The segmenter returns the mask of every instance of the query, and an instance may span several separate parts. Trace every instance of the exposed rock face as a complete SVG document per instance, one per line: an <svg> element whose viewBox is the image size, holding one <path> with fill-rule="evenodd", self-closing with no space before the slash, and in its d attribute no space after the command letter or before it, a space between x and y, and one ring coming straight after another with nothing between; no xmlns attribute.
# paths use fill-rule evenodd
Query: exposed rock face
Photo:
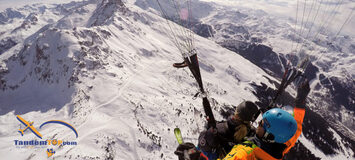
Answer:
<svg viewBox="0 0 355 160"><path fill-rule="evenodd" d="M10 21L14 19L15 18L22 18L26 16L22 14L22 13L11 8L9 8L7 9L3 12L0 13L0 24L5 24Z"/></svg>
<svg viewBox="0 0 355 160"><path fill-rule="evenodd" d="M89 21L89 26L99 26L108 23L113 14L118 11L122 12L126 12L127 10L127 9L124 4L121 0L102 0L101 4L99 4Z"/></svg>
<svg viewBox="0 0 355 160"><path fill-rule="evenodd" d="M214 32L213 31L212 27L211 26L206 24L199 23L195 25L194 24L193 30L195 33L201 36L206 38L211 37L212 37Z"/></svg>
<svg viewBox="0 0 355 160"><path fill-rule="evenodd" d="M17 42L16 42L10 38L7 38L0 40L0 55L9 49L17 44Z"/></svg>

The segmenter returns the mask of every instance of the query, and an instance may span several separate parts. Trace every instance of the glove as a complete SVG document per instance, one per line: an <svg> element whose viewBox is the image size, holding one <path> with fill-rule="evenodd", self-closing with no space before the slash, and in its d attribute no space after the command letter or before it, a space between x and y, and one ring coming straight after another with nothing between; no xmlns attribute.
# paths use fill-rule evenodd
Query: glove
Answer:
<svg viewBox="0 0 355 160"><path fill-rule="evenodd" d="M301 108L305 108L304 103L305 105L305 101L310 91L309 81L307 80L306 80L298 87L297 92L297 96L295 101L296 107Z"/></svg>
<svg viewBox="0 0 355 160"><path fill-rule="evenodd" d="M179 145L174 153L175 154L179 157L179 160L208 160L208 158L203 154L199 151L197 149L194 145L194 144L188 142L186 143L179 144Z"/></svg>

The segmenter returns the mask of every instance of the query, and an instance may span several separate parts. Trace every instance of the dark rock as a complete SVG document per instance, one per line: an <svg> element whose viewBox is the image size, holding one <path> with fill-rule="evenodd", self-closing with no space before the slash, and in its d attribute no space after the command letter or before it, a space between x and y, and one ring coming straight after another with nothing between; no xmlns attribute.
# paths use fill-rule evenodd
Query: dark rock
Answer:
<svg viewBox="0 0 355 160"><path fill-rule="evenodd" d="M281 78L283 74L282 68L280 63L279 61L279 57L284 66L286 63L286 59L283 57L272 51L272 48L269 47L264 45L235 40L226 40L222 42L221 41L220 45L226 48L239 54L253 63L263 69L268 73L274 76Z"/></svg>
<svg viewBox="0 0 355 160"><path fill-rule="evenodd" d="M11 8L7 8L6 10L0 13L0 24L5 24L10 20L16 18L23 18L26 16L22 14L22 13Z"/></svg>
<svg viewBox="0 0 355 160"><path fill-rule="evenodd" d="M195 25L193 29L194 32L199 35L206 38L211 37L215 34L213 33L215 33L210 25L198 23L198 24Z"/></svg>
<svg viewBox="0 0 355 160"><path fill-rule="evenodd" d="M9 49L16 45L18 43L16 42L10 38L6 38L1 40L0 41L0 55L5 52Z"/></svg>
<svg viewBox="0 0 355 160"><path fill-rule="evenodd" d="M340 109L341 106L344 106L347 110L351 111L355 111L355 81L353 80L345 81L340 79L336 77L335 77L328 78L332 85L327 87L330 91L331 97L333 101L336 105L337 109Z"/></svg>

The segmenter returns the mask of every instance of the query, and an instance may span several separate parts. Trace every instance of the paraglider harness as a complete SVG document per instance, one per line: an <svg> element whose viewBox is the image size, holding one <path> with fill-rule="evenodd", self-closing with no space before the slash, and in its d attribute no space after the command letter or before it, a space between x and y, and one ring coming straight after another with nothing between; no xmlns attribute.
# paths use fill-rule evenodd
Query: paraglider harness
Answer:
<svg viewBox="0 0 355 160"><path fill-rule="evenodd" d="M203 110L204 108L205 115L207 122L207 130L201 133L199 138L199 143L206 143L210 144L212 142L208 142L206 141L212 140L214 145L203 145L208 148L211 152L206 152L205 148L200 148L199 150L205 154L208 158L215 159L226 153L223 146L221 147L217 147L221 145L217 145L220 144L228 144L229 140L224 138L220 136L218 136L217 129L217 123L214 117L209 100L208 100L206 91L204 89L201 75L198 60L197 54L195 49L194 49L189 52L190 56L184 56L184 61L180 63L174 63L173 66L177 68L181 68L188 67L196 81L199 87L199 92L197 92L194 96L194 98L196 98L200 95L202 98ZM216 140L221 142L220 143L216 143L215 144ZM207 136L207 134L211 135L212 136ZM212 134L210 129L212 129ZM206 140L206 137L210 137L208 138ZM200 139L201 137L203 140ZM187 55L189 54L184 54Z"/></svg>

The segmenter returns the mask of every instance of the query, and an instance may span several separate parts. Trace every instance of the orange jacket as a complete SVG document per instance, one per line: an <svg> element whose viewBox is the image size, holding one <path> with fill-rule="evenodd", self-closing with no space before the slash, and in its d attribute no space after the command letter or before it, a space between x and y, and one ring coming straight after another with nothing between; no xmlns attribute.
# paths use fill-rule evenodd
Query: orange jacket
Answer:
<svg viewBox="0 0 355 160"><path fill-rule="evenodd" d="M247 141L242 144L235 145L232 149L223 160L278 160L273 157L257 146L251 142ZM305 109L295 107L294 110L294 117L297 123L297 130L293 137L289 140L285 142L286 148L283 152L283 156L284 155L289 152L289 151L295 144L298 138L302 132L302 125L305 113ZM245 144L250 144L248 145Z"/></svg>

